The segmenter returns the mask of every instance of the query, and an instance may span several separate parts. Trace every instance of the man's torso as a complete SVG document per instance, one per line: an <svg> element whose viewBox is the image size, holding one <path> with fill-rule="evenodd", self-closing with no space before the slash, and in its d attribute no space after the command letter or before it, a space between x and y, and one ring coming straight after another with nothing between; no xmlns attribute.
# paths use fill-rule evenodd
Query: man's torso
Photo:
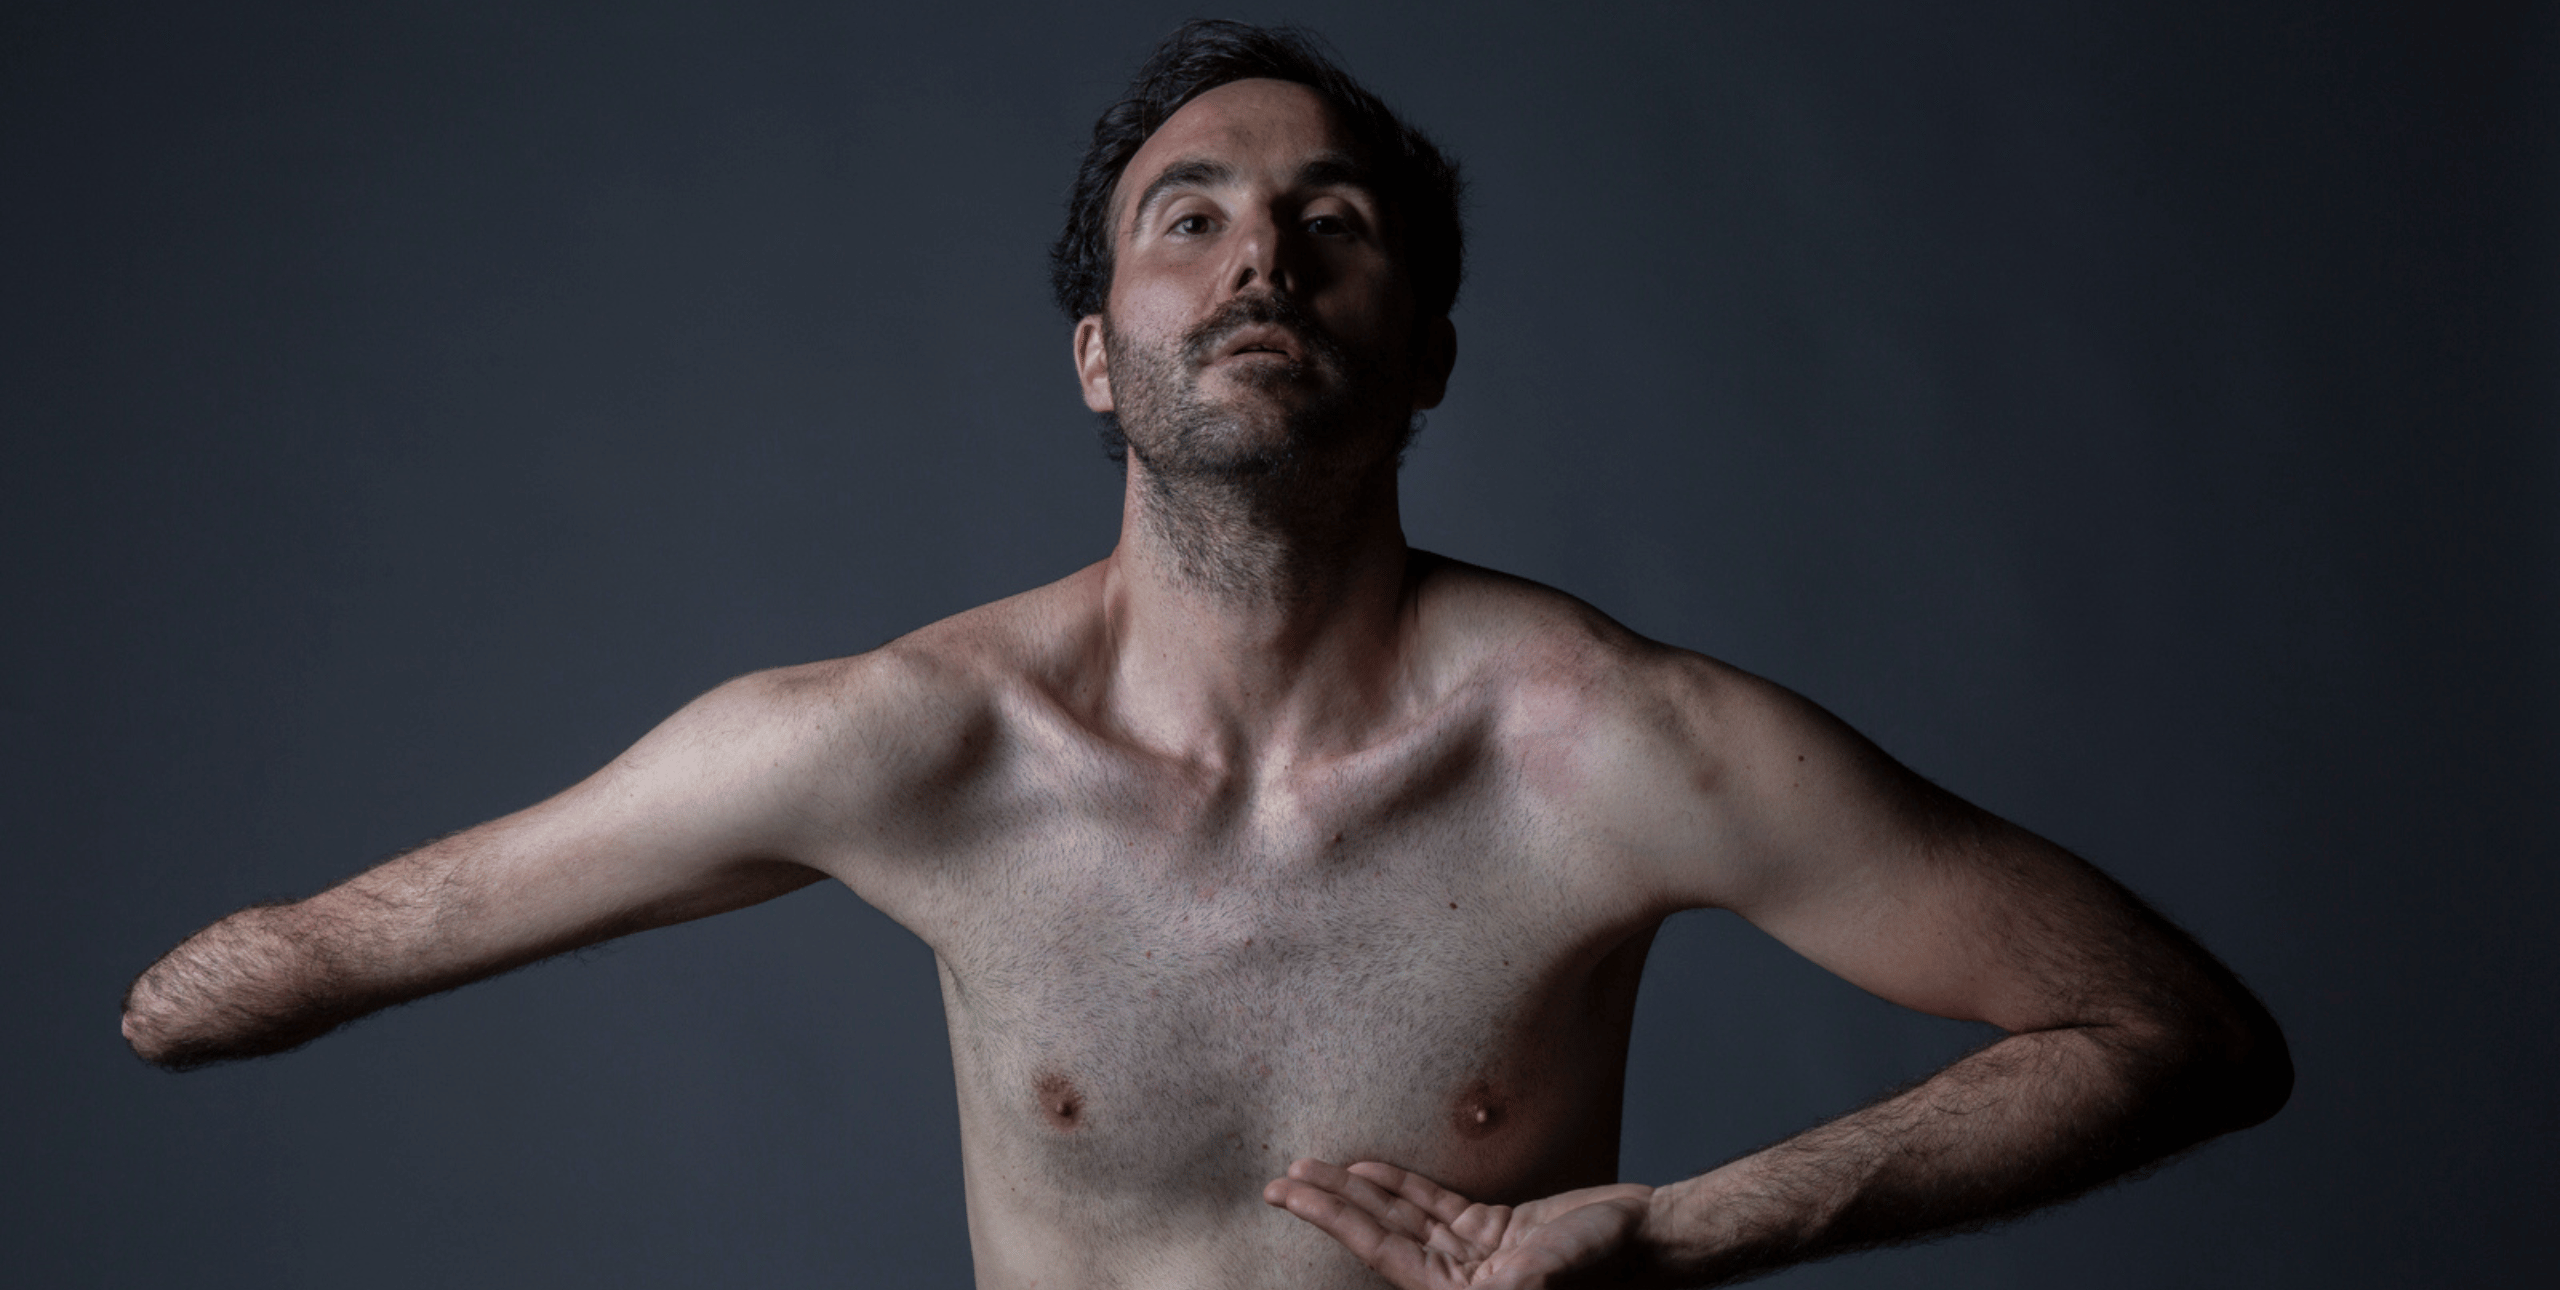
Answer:
<svg viewBox="0 0 2560 1290"><path fill-rule="evenodd" d="M1087 648L1096 629L1077 578L945 623L889 648L907 696L896 820L869 826L819 862L929 943L940 965L958 1086L971 1222L981 1285L1375 1285L1340 1246L1260 1202L1261 1187L1299 1156L1395 1161L1483 1201L1512 1202L1614 1179L1626 1040L1644 954L1664 909L1627 877L1606 822L1582 809L1647 648L1562 596L1436 561L1424 578L1415 674L1392 720L1358 747L1294 767L1238 760L1218 768L1149 751L1107 729Z"/></svg>

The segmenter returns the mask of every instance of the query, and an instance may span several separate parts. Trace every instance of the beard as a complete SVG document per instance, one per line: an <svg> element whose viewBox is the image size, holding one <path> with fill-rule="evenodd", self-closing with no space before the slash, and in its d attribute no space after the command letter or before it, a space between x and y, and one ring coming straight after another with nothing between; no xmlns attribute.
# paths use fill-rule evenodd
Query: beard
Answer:
<svg viewBox="0 0 2560 1290"><path fill-rule="evenodd" d="M1237 599L1290 600L1318 594L1325 570L1346 561L1359 535L1348 521L1382 469L1392 475L1422 418L1409 411L1409 386L1392 375L1391 361L1405 357L1357 350L1331 335L1285 295L1239 296L1172 345L1149 347L1113 332L1106 315L1102 328L1122 442L1142 470L1148 502L1140 522L1163 542L1179 575L1194 584ZM1228 369L1234 393L1220 399L1201 387L1203 374L1238 330L1251 325L1285 329L1303 358Z"/></svg>
<svg viewBox="0 0 2560 1290"><path fill-rule="evenodd" d="M1316 323L1291 297L1276 294L1238 296L1167 349L1137 344L1102 321L1117 411L1106 417L1106 438L1135 456L1162 484L1185 480L1265 488L1303 483L1357 449L1361 439L1382 429L1374 423L1397 415L1400 392L1388 378L1384 355L1355 351ZM1272 326L1288 332L1304 357L1285 363L1261 363L1230 374L1241 394L1223 402L1202 389L1202 375L1236 331L1249 326ZM1398 462L1422 420L1413 413L1395 433L1391 450Z"/></svg>

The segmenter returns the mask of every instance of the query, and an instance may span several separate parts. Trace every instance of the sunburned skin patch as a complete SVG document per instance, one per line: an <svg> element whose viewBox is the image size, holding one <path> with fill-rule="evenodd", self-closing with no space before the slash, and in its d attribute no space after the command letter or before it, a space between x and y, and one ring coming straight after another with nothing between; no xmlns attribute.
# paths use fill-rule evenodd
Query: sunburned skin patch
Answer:
<svg viewBox="0 0 2560 1290"><path fill-rule="evenodd" d="M1035 1083L1034 1091L1044 1117L1051 1126L1062 1132L1071 1132L1082 1127L1085 1119L1085 1099L1081 1091L1061 1073L1049 1072L1041 1075Z"/></svg>
<svg viewBox="0 0 2560 1290"><path fill-rule="evenodd" d="M1506 1108L1503 1101L1486 1080L1478 1079L1461 1092L1453 1104L1451 1115L1452 1127L1461 1138L1471 1140L1483 1139L1498 1131L1506 1119Z"/></svg>

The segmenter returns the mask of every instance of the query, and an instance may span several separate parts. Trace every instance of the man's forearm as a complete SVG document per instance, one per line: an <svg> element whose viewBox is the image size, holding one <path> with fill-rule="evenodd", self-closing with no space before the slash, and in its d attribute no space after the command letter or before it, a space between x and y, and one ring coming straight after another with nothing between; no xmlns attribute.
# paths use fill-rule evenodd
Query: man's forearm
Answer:
<svg viewBox="0 0 2560 1290"><path fill-rule="evenodd" d="M130 987L124 1003L123 1034L136 1053L155 1064L178 1068L283 1051L313 1039L364 1011L332 970L328 952L311 934L309 911L297 904L268 904L243 909L198 932L144 971Z"/></svg>
<svg viewBox="0 0 2560 1290"><path fill-rule="evenodd" d="M454 986L508 963L490 964L476 972L442 963L437 911L452 886L453 857L432 847L400 857L306 900L247 907L198 932L140 974L126 996L123 1029L136 1053L158 1065L181 1068L286 1051L365 1014Z"/></svg>
<svg viewBox="0 0 2560 1290"><path fill-rule="evenodd" d="M2258 1122L2281 1105L2291 1077L2280 1036L2256 1042L2236 1053L2162 1055L2107 1028L2085 1027L2013 1035L1947 1068L1915 1088L1693 1179L1655 1191L1642 1237L1662 1285L1717 1285L1854 1249L1993 1222L2073 1196L2217 1134Z"/></svg>

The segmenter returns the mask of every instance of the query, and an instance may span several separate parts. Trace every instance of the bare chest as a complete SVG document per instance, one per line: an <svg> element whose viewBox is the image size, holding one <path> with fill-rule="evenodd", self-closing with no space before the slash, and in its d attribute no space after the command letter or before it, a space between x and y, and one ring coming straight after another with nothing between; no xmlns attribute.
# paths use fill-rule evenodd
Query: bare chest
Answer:
<svg viewBox="0 0 2560 1290"><path fill-rule="evenodd" d="M1258 1204L1261 1186L1299 1156L1397 1161L1487 1200L1516 1200L1613 1175L1619 1090L1644 935L1579 872L1572 837L1504 797L1499 763L1479 755L1378 770L1348 788L1170 810L1142 784L1088 784L1030 812L919 920L941 963L974 1208L1001 1194L1011 1219L1067 1231L1093 1224L1204 1235L1281 1219Z"/></svg>

